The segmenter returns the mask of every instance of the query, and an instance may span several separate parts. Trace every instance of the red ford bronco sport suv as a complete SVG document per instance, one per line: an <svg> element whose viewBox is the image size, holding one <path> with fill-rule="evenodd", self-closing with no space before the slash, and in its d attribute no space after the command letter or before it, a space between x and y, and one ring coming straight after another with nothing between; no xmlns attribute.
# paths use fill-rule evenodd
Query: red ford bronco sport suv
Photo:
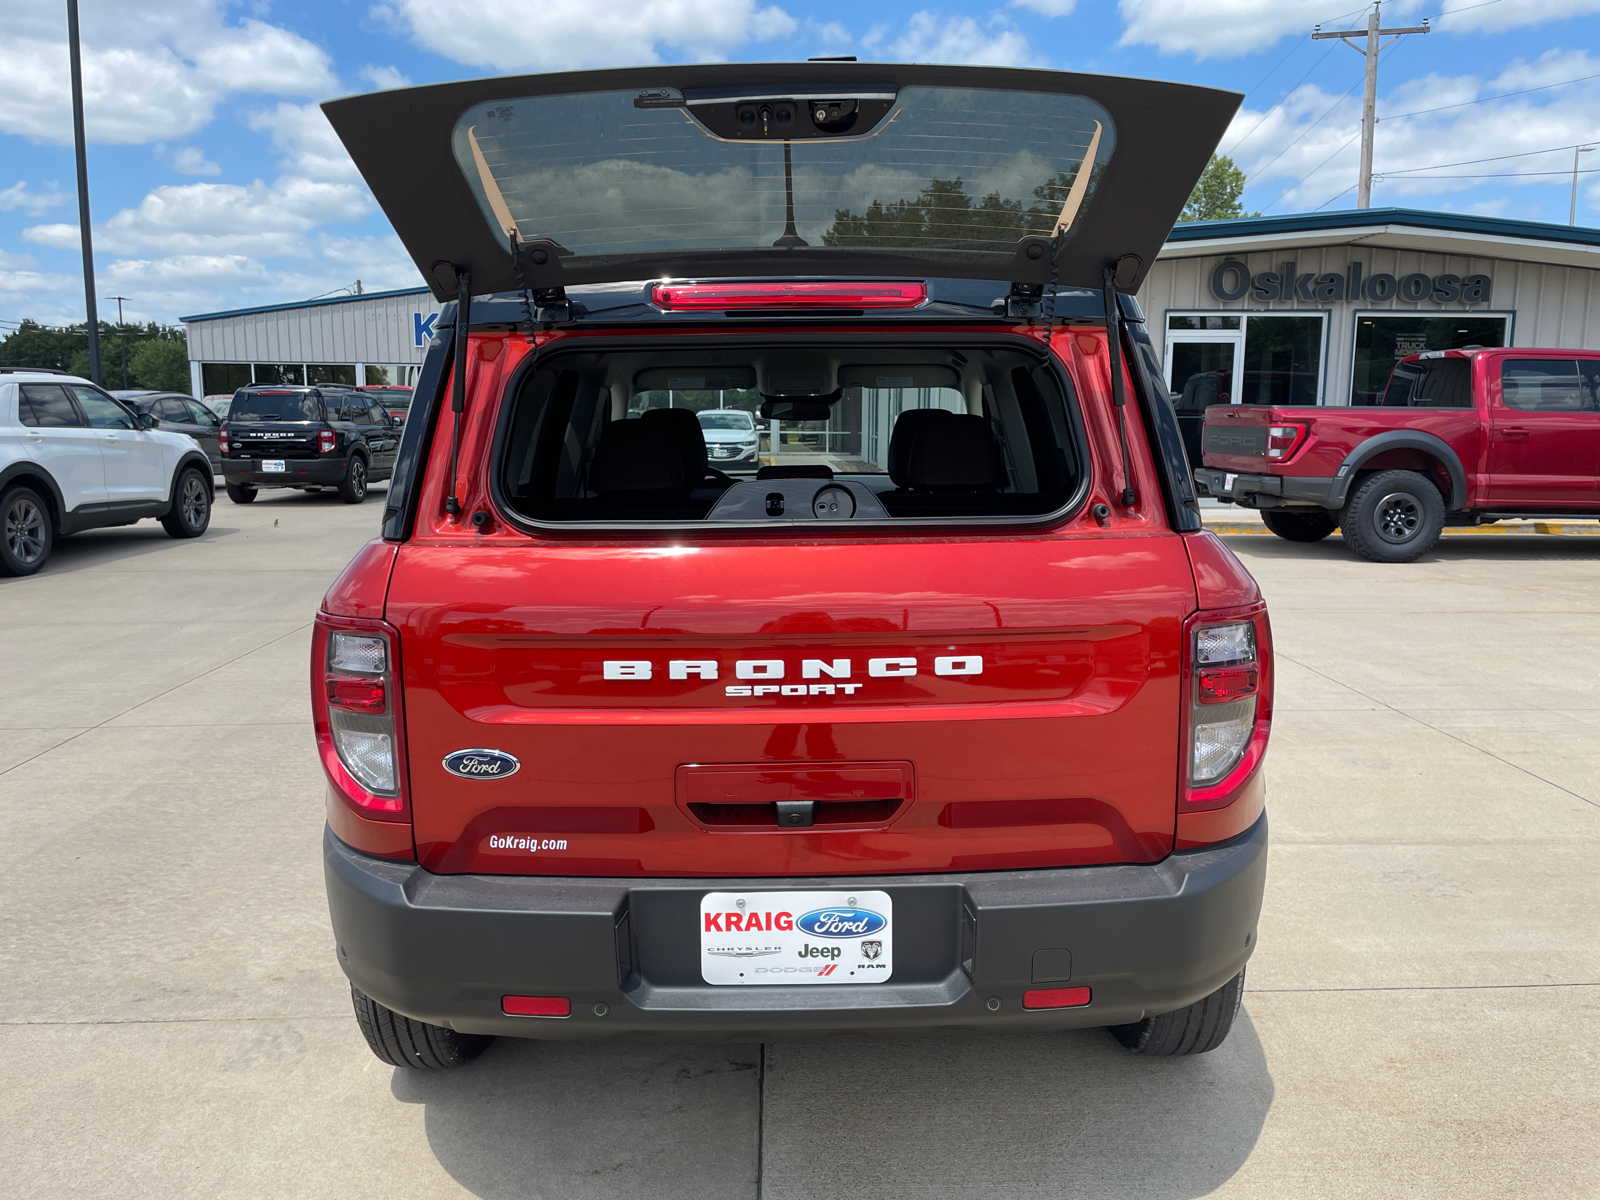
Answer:
<svg viewBox="0 0 1600 1200"><path fill-rule="evenodd" d="M1179 433L1132 296L1239 101L1235 94L1154 82L1024 70L819 63L674 67L501 79L396 91L329 103L329 117L445 308L407 420L382 531L333 585L317 618L312 664L316 735L329 782L325 869L338 954L372 1051L394 1066L446 1067L471 1059L492 1035L558 1039L640 1034L736 1039L953 1028L1029 1031L1104 1025L1141 1054L1198 1054L1221 1043L1235 1017L1258 921L1267 852L1262 765L1273 709L1270 629L1257 585L1199 519ZM699 413L748 412L760 443L753 462L711 465Z"/></svg>
<svg viewBox="0 0 1600 1200"><path fill-rule="evenodd" d="M1202 434L1205 466L1193 472L1200 493L1259 510L1269 530L1288 541L1317 542L1339 529L1351 550L1372 562L1413 562L1433 548L1447 525L1470 526L1517 518L1589 518L1600 516L1600 352L1532 347L1428 351L1398 361L1376 407L1214 405L1206 410Z"/></svg>

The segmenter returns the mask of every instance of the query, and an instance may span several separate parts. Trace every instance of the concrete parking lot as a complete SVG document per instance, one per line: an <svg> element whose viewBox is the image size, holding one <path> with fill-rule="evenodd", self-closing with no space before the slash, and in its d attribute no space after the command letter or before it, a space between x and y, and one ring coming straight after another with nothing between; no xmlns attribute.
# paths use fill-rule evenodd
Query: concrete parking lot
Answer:
<svg viewBox="0 0 1600 1200"><path fill-rule="evenodd" d="M268 493L248 508L221 503L206 538L174 542L152 523L66 539L40 577L0 581L0 847L0 1192L15 1197L854 1197L1568 1197L1600 1195L1600 888L1600 538L1452 536L1418 565L1386 568L1354 560L1336 537L1312 547L1245 535L1229 539L1269 596L1277 636L1279 717L1269 762L1273 846L1265 911L1240 1023L1220 1051L1188 1061L1135 1060L1100 1030L1033 1038L966 1037L757 1045L497 1043L468 1069L431 1075L381 1067L361 1042L331 947L318 858L324 808L305 695L310 616L327 584L377 525L382 492L357 508L328 497Z"/></svg>

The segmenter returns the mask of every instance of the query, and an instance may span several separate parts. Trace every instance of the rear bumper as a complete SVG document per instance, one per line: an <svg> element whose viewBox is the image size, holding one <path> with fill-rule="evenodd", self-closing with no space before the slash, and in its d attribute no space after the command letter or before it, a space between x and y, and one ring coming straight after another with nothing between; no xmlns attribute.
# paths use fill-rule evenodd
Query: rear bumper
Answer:
<svg viewBox="0 0 1600 1200"><path fill-rule="evenodd" d="M624 879L433 875L417 865L366 857L324 832L325 875L340 964L357 988L399 1013L466 1032L557 1039L643 1034L748 1040L843 1031L888 1032L963 1027L1015 1031L1111 1025L1182 1007L1215 991L1239 971L1253 950L1265 876L1267 827L1264 815L1248 832L1223 845L1171 855L1158 864L941 875L783 879ZM701 894L711 890L825 888L833 886L889 891L896 915L895 976L883 985L715 988L699 979L698 913ZM567 996L573 1015L564 1019L506 1016L500 998L507 995ZM1082 1008L1025 1011L1024 990L1088 986L1093 999Z"/></svg>
<svg viewBox="0 0 1600 1200"><path fill-rule="evenodd" d="M1215 468L1201 467L1192 471L1198 494L1231 501L1247 507L1269 508L1295 504L1320 506L1331 509L1340 507L1340 501L1335 498L1339 481L1333 478L1277 476L1230 472Z"/></svg>
<svg viewBox="0 0 1600 1200"><path fill-rule="evenodd" d="M329 457L310 459L285 459L285 472L265 472L260 469L262 458L244 459L223 459L220 471L227 483L255 488L311 485L334 486L344 481L348 468L348 457Z"/></svg>

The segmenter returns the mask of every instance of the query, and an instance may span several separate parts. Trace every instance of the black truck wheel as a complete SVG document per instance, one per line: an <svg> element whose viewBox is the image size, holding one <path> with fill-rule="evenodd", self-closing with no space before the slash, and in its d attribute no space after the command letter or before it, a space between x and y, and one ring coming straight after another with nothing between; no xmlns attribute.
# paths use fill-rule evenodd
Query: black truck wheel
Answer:
<svg viewBox="0 0 1600 1200"><path fill-rule="evenodd" d="M1241 1005L1245 973L1241 972L1217 991L1184 1008L1129 1024L1109 1027L1111 1034L1127 1049L1139 1055L1167 1057L1203 1054L1217 1048L1226 1039Z"/></svg>
<svg viewBox="0 0 1600 1200"><path fill-rule="evenodd" d="M352 986L351 993L358 1024L372 1052L384 1063L398 1067L428 1069L444 1069L463 1065L478 1056L493 1039L489 1036L462 1034L447 1028L413 1020L388 1009Z"/></svg>
<svg viewBox="0 0 1600 1200"><path fill-rule="evenodd" d="M1324 510L1289 511L1267 509L1261 511L1261 517L1268 530L1283 539L1301 543L1314 543L1323 540L1333 533L1338 526L1334 515Z"/></svg>
<svg viewBox="0 0 1600 1200"><path fill-rule="evenodd" d="M199 537L207 531L212 512L212 495L209 481L199 468L188 468L182 472L175 489L172 510L160 520L169 536L182 539Z"/></svg>
<svg viewBox="0 0 1600 1200"><path fill-rule="evenodd" d="M237 504L247 504L253 502L258 494L257 489L244 485L238 485L228 482L225 486L226 493L231 501Z"/></svg>
<svg viewBox="0 0 1600 1200"><path fill-rule="evenodd" d="M1339 522L1346 542L1357 555L1374 562L1403 563L1414 561L1436 546L1444 526L1444 502L1436 486L1423 474L1405 470L1380 471L1361 482L1351 496Z"/></svg>
<svg viewBox="0 0 1600 1200"><path fill-rule="evenodd" d="M362 503L367 493L367 466L365 460L353 454L348 463L346 478L338 485L338 492L342 501L348 504Z"/></svg>
<svg viewBox="0 0 1600 1200"><path fill-rule="evenodd" d="M53 529L51 515L43 500L33 489L20 485L5 490L0 496L0 575L27 576L38 572L45 565L53 546Z"/></svg>

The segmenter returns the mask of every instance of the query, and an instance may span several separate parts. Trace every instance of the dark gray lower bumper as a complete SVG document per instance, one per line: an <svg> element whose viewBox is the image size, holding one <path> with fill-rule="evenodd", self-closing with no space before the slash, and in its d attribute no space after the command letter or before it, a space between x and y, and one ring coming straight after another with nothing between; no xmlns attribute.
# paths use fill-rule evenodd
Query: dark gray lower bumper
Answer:
<svg viewBox="0 0 1600 1200"><path fill-rule="evenodd" d="M837 1031L883 1032L963 1027L1015 1030L1111 1025L1182 1007L1216 990L1236 974L1253 951L1266 867L1267 827L1264 816L1248 833L1220 846L1172 855L1159 864L943 875L780 879L611 879L432 875L418 866L358 854L325 831L325 874L340 963L356 987L399 1013L466 1032L542 1038L590 1038L626 1034L751 1039ZM877 986L709 987L699 977L698 913L701 894L715 889L879 888L892 894L895 918L895 974ZM1021 998L1029 987L1089 986L1093 1001L1083 1008L1024 1011ZM504 1016L500 998L507 994L569 997L573 1015L564 1019Z"/></svg>
<svg viewBox="0 0 1600 1200"><path fill-rule="evenodd" d="M285 459L285 472L265 472L260 469L261 459L244 460L224 459L221 472L226 482L237 486L262 487L301 487L309 485L333 486L343 482L348 471L348 457L330 458Z"/></svg>
<svg viewBox="0 0 1600 1200"><path fill-rule="evenodd" d="M1271 508L1292 505L1314 505L1335 510L1342 505L1339 483L1335 478L1278 476L1229 472L1214 468L1196 468L1192 474L1199 494L1231 501L1249 507Z"/></svg>

